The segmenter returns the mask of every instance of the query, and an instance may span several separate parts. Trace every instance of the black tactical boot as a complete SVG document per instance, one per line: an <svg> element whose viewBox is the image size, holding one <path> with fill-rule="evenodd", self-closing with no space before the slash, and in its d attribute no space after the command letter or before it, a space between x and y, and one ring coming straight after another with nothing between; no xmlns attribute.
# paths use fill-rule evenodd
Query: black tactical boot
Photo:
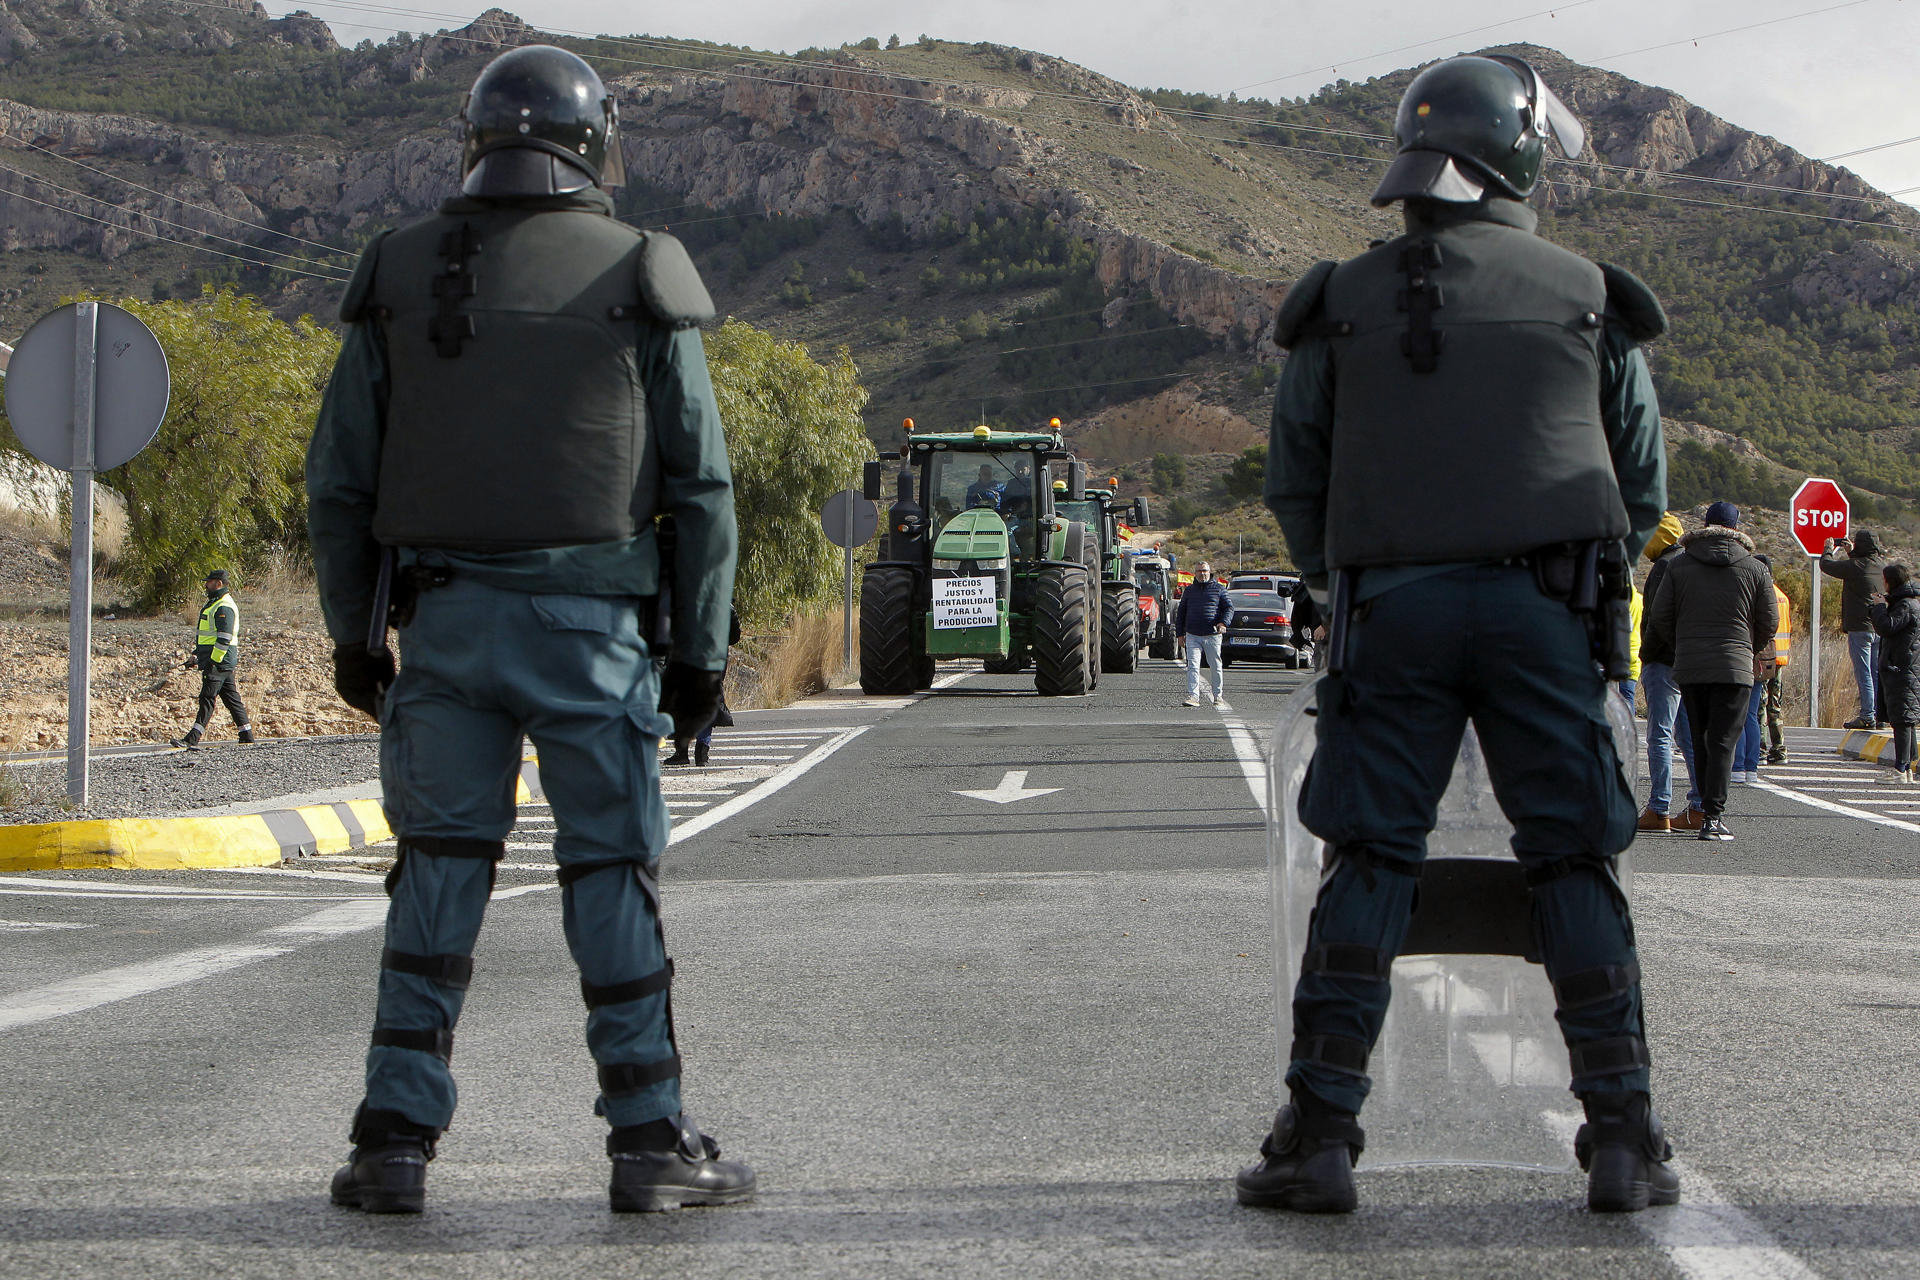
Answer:
<svg viewBox="0 0 1920 1280"><path fill-rule="evenodd" d="M424 1209L426 1166L434 1157L439 1130L416 1125L395 1111L368 1110L363 1102L356 1115L350 1136L355 1145L348 1163L335 1173L331 1186L332 1203L372 1213L420 1213Z"/></svg>
<svg viewBox="0 0 1920 1280"><path fill-rule="evenodd" d="M1585 1095L1582 1099L1588 1120L1576 1134L1575 1151L1580 1167L1589 1173L1588 1206L1592 1212L1635 1212L1651 1206L1673 1205L1679 1202L1679 1179L1668 1163L1674 1152L1665 1139L1662 1124L1646 1093Z"/></svg>
<svg viewBox="0 0 1920 1280"><path fill-rule="evenodd" d="M710 743L706 741L696 740L694 748L694 764L703 767L709 765L710 755Z"/></svg>
<svg viewBox="0 0 1920 1280"><path fill-rule="evenodd" d="M253 730L249 727L244 727L238 730L238 742L244 744L249 744L255 741Z"/></svg>
<svg viewBox="0 0 1920 1280"><path fill-rule="evenodd" d="M1236 1178L1236 1196L1241 1205L1312 1213L1351 1213L1358 1205L1352 1170L1364 1146L1364 1133L1352 1113L1334 1110L1310 1095L1294 1093L1292 1102L1278 1111L1272 1132L1261 1144L1262 1163L1241 1171Z"/></svg>
<svg viewBox="0 0 1920 1280"><path fill-rule="evenodd" d="M688 739L675 738L675 752L661 763L667 766L685 766L691 763L688 750Z"/></svg>
<svg viewBox="0 0 1920 1280"><path fill-rule="evenodd" d="M728 1205L751 1200L756 1186L755 1173L744 1163L719 1160L720 1148L683 1113L663 1120L612 1129L606 1144L612 1163L610 1202L613 1212L661 1212L683 1207Z"/></svg>
<svg viewBox="0 0 1920 1280"><path fill-rule="evenodd" d="M202 732L201 728L197 724L180 736L169 740L169 745L179 748L198 749Z"/></svg>

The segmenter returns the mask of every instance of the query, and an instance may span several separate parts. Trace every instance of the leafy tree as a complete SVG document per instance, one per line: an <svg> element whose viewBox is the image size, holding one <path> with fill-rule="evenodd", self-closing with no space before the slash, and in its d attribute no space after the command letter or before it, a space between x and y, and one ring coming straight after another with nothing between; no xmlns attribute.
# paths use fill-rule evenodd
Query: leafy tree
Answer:
<svg viewBox="0 0 1920 1280"><path fill-rule="evenodd" d="M205 291L196 301L117 301L151 328L167 355L172 383L167 416L154 442L131 462L102 477L128 500L129 530L120 570L143 607L170 607L187 598L211 566L242 570L271 551L306 545L302 464L327 379L338 352L338 339L306 317L288 326L254 299L228 291Z"/></svg>
<svg viewBox="0 0 1920 1280"><path fill-rule="evenodd" d="M1156 491L1166 495L1184 486L1187 475L1187 464L1184 455L1162 452L1154 455L1151 462L1153 485Z"/></svg>
<svg viewBox="0 0 1920 1280"><path fill-rule="evenodd" d="M825 599L838 585L840 553L825 537L817 514L829 495L857 483L860 464L874 455L860 414L868 398L849 353L842 347L827 364L814 360L803 344L786 341L732 318L706 338L709 365L723 420L733 474L740 543L736 599L745 624L778 625L790 612Z"/></svg>
<svg viewBox="0 0 1920 1280"><path fill-rule="evenodd" d="M1256 445L1245 450L1229 467L1221 480L1229 497L1238 502L1258 501L1264 492L1268 449L1266 445Z"/></svg>

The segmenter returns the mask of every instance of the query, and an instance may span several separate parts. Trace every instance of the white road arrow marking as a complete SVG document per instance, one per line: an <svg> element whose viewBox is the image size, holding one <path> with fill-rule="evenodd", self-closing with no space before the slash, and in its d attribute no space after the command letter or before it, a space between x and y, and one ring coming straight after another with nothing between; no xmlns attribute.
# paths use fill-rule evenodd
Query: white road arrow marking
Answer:
<svg viewBox="0 0 1920 1280"><path fill-rule="evenodd" d="M1057 792L1062 788L1029 788L1024 785L1029 771L1008 771L997 787L991 790L954 790L954 794L978 799L997 804L1006 804Z"/></svg>

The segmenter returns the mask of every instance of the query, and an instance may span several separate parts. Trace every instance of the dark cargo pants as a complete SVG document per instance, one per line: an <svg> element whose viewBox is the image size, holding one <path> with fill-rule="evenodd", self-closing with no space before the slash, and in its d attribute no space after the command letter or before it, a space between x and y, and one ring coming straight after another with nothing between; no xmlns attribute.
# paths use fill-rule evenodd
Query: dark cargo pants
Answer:
<svg viewBox="0 0 1920 1280"><path fill-rule="evenodd" d="M599 1068L600 1110L614 1125L638 1124L680 1112L678 1060L671 1032L667 961L658 922L655 871L670 830L658 778L658 741L670 724L657 711L658 687L631 598L525 594L459 579L421 594L413 620L401 633L402 665L384 711L381 752L384 805L403 854L392 883L373 1044L366 1059L367 1107L397 1112L417 1124L444 1129L453 1114L457 1094L449 1065L452 1032L464 1001L473 951L506 835L513 824L524 733L539 755L542 784L553 807L564 933L582 977L588 1045ZM482 971L479 982L511 983L516 975Z"/></svg>
<svg viewBox="0 0 1920 1280"><path fill-rule="evenodd" d="M236 728L241 730L250 729L250 717L237 690L237 674L233 667L224 668L214 665L203 665L201 669L202 685L199 693L195 726L203 731L208 727L217 705L225 706Z"/></svg>
<svg viewBox="0 0 1920 1280"><path fill-rule="evenodd" d="M1478 566L1413 581L1365 603L1350 626L1345 673L1321 683L1315 755L1299 799L1302 822L1337 854L1321 886L1309 931L1308 957L1344 956L1345 960L1304 964L1293 1002L1294 1052L1287 1083L1341 1109L1358 1112L1371 1085L1364 1064L1383 1023L1391 985L1353 957L1371 951L1384 971L1406 936L1427 841L1469 720L1477 730L1497 799L1515 828L1514 853L1530 873L1533 935L1555 987L1581 996L1562 1000L1558 1018L1573 1058L1575 1092L1645 1091L1648 1079L1632 925L1609 860L1632 842L1636 804L1619 764L1604 708L1609 692L1589 654L1584 625L1564 605L1543 596L1525 567Z"/></svg>

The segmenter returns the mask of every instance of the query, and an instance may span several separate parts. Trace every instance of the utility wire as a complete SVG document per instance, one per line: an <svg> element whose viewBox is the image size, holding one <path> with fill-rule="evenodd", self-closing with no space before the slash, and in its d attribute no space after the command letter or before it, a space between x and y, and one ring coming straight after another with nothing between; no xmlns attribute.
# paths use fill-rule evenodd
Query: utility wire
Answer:
<svg viewBox="0 0 1920 1280"><path fill-rule="evenodd" d="M59 184L32 172L0 164L0 171L37 183L54 191L81 199L85 199L120 213L130 220L140 218L205 238L223 242L251 252L278 258L296 259L298 255L263 248L249 243L175 222L146 211L131 210L95 195ZM320 274L324 272L344 283L350 279L350 275L326 264L298 258L321 270L306 274ZM263 261L257 265L270 265Z"/></svg>
<svg viewBox="0 0 1920 1280"><path fill-rule="evenodd" d="M1639 48L1588 60L1590 66L1641 54L1689 44L1698 45L1700 41L1786 23L1809 17L1822 15L1874 2L1874 0L1845 0L1844 3L1799 12Z"/></svg>
<svg viewBox="0 0 1920 1280"><path fill-rule="evenodd" d="M1823 163L1901 146L1920 141L1920 134L1894 141L1880 143L1822 158Z"/></svg>
<svg viewBox="0 0 1920 1280"><path fill-rule="evenodd" d="M303 275L338 283L339 277L320 274L277 263L263 262L203 245L176 239L77 211L18 192L6 191L6 198L19 199L54 210L60 213L134 234L234 260L251 266Z"/></svg>

